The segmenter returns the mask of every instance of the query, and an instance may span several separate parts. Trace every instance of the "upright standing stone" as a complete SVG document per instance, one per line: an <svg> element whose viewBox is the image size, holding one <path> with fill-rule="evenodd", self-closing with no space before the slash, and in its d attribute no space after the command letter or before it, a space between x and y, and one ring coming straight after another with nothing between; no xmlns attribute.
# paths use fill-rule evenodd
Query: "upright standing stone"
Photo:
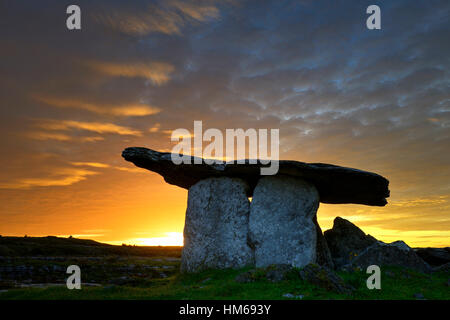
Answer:
<svg viewBox="0 0 450 320"><path fill-rule="evenodd" d="M321 266L325 267L329 269L334 269L334 264L330 250L326 240L319 224L318 225L317 216L315 216L313 220L314 223L316 227L316 263Z"/></svg>
<svg viewBox="0 0 450 320"><path fill-rule="evenodd" d="M287 176L270 176L261 178L255 188L252 201L249 221L250 241L255 251L255 262L257 267L263 267L272 264L289 264L296 267L301 267L316 262L317 238L316 226L314 221L319 204L319 193L313 185L301 179Z"/></svg>
<svg viewBox="0 0 450 320"><path fill-rule="evenodd" d="M338 269L348 264L365 249L377 242L375 238L370 235L366 235L361 229L349 221L340 217L335 217L333 224L333 228L325 231L324 235L332 257L335 267Z"/></svg>
<svg viewBox="0 0 450 320"><path fill-rule="evenodd" d="M220 177L201 180L189 188L184 234L184 246L182 254L181 267L182 272L195 272L210 268L222 269L227 268L239 268L254 264L254 257L251 249L247 243L249 211L250 204L246 194L248 190L248 184L239 178Z"/></svg>

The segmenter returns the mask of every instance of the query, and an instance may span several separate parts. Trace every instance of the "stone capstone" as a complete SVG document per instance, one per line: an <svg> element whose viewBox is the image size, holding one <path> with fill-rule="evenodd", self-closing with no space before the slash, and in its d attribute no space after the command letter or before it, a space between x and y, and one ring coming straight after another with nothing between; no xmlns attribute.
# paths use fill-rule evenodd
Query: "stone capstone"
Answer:
<svg viewBox="0 0 450 320"><path fill-rule="evenodd" d="M309 182L315 186L320 196L320 202L327 203L352 203L379 206L384 206L387 202L385 198L389 197L388 180L378 174L356 169L321 163L309 163L287 160L279 160L279 167L277 175L291 176L299 178ZM189 163L176 164L172 162L172 153L164 153L141 147L129 147L122 152L122 157L138 166L160 174L167 183L188 189L201 180L213 177L237 177L247 182L249 186L246 196L251 196L261 176L260 168L265 166L260 163L252 164L246 159L243 164L232 162L217 164L207 164L204 159L196 158L201 163L195 164L194 157L186 156Z"/></svg>

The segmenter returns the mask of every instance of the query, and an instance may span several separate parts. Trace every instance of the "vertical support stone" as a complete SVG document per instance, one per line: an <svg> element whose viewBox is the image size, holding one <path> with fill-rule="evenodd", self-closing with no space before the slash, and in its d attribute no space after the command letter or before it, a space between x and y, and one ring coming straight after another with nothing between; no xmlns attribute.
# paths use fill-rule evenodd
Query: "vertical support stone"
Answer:
<svg viewBox="0 0 450 320"><path fill-rule="evenodd" d="M329 247L328 246L327 242L317 221L317 216L316 214L313 221L316 227L316 263L329 269L334 269L334 264Z"/></svg>
<svg viewBox="0 0 450 320"><path fill-rule="evenodd" d="M210 268L222 269L227 268L239 268L254 264L253 252L247 243L250 204L247 196L248 184L239 178L220 177L201 180L189 188L188 195L188 203L184 231L184 247L182 252L181 267L181 272L195 272Z"/></svg>
<svg viewBox="0 0 450 320"><path fill-rule="evenodd" d="M249 221L249 240L254 249L256 267L263 267L273 264L287 264L297 267L301 267L311 263L315 263L317 259L317 231L314 221L319 204L319 193L313 185L301 179L287 176L268 176L260 179L255 188L251 205Z"/></svg>

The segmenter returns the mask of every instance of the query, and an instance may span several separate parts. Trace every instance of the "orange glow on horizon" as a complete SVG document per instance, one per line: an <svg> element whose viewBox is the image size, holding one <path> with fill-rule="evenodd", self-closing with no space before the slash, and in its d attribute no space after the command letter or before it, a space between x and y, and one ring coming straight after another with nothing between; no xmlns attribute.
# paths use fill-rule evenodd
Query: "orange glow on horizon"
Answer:
<svg viewBox="0 0 450 320"><path fill-rule="evenodd" d="M183 234L179 232L166 232L166 236L164 237L139 238L134 238L122 241L105 241L105 243L116 245L124 244L128 245L147 246L183 246Z"/></svg>

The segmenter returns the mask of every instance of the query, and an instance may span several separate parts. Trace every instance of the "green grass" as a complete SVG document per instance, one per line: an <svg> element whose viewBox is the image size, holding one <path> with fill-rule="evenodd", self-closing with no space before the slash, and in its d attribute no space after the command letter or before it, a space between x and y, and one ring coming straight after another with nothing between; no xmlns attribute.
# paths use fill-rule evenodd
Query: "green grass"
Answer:
<svg viewBox="0 0 450 320"><path fill-rule="evenodd" d="M414 293L422 293L426 299L449 299L448 273L438 273L427 275L404 270L400 268L382 268L381 290L369 290L366 286L366 280L369 275L361 271L349 273L339 271L339 275L356 289L353 295L344 295L326 291L303 281L293 273L288 279L277 283L271 282L262 278L250 283L237 283L234 279L237 275L249 269L233 270L210 270L194 274L184 274L176 273L165 279L156 279L147 282L141 287L110 285L99 287L85 287L80 290L69 290L64 287L55 287L44 289L33 288L21 289L12 289L7 292L0 293L0 299L240 299L284 299L283 294L290 293L296 295L304 295L304 300L309 299L414 299Z"/></svg>
<svg viewBox="0 0 450 320"><path fill-rule="evenodd" d="M237 283L234 277L250 269L232 270L209 270L194 274L179 274L181 247L152 247L114 246L100 243L90 240L49 237L0 237L0 267L11 267L24 266L33 268L32 274L22 274L17 271L0 274L0 290L9 290L0 294L0 299L239 299L284 299L283 294L303 295L305 299L414 299L414 294L421 293L427 299L450 299L448 282L450 273L436 273L427 275L392 267L382 267L381 290L369 290L366 286L366 280L369 275L362 271L338 273L345 281L357 290L350 296L327 291L301 280L297 272L290 272L287 280L276 283L271 282L265 278L263 270L258 270L254 275L255 281L250 283ZM63 283L67 277L66 268L72 264L79 265L82 271L82 283L99 283L100 287L82 286L82 290L68 290ZM16 288L21 284L32 283L59 283L64 286L43 289L35 288ZM124 276L127 281L120 281Z"/></svg>

